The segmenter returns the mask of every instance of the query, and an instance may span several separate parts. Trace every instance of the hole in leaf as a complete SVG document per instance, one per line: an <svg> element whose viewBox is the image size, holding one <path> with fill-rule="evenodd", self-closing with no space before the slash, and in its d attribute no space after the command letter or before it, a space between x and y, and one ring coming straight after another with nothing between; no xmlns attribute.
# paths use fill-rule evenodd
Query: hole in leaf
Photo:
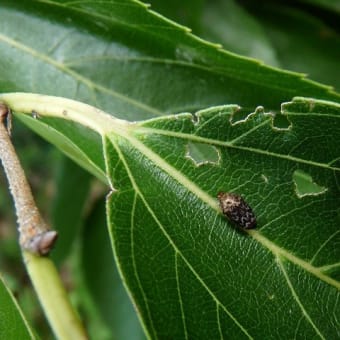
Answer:
<svg viewBox="0 0 340 340"><path fill-rule="evenodd" d="M207 163L212 163L216 164L219 162L220 156L218 151L215 147L208 144L201 143L197 143L190 142L188 145L187 150L186 157L190 158L196 165L199 165Z"/></svg>
<svg viewBox="0 0 340 340"><path fill-rule="evenodd" d="M290 129L292 125L288 118L284 115L280 113L276 114L274 114L273 121L273 128L279 130L288 130Z"/></svg>
<svg viewBox="0 0 340 340"><path fill-rule="evenodd" d="M242 108L238 109L240 110L235 111L232 115L230 119L230 121L232 125L242 122L246 121L250 114L249 110Z"/></svg>
<svg viewBox="0 0 340 340"><path fill-rule="evenodd" d="M249 109L245 108L241 108L234 112L231 117L230 121L232 125L235 125L241 123L246 122L250 117L260 113L262 113L264 112L264 108L261 106L257 106L254 112L249 112Z"/></svg>
<svg viewBox="0 0 340 340"><path fill-rule="evenodd" d="M293 175L293 179L295 186L295 190L298 197L301 198L305 196L313 195L317 195L325 193L328 189L315 183L310 175L300 170L296 170Z"/></svg>

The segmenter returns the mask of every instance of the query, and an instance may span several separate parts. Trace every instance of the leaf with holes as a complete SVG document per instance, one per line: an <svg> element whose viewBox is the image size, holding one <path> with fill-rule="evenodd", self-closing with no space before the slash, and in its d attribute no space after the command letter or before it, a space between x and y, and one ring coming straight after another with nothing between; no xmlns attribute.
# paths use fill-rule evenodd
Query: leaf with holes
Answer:
<svg viewBox="0 0 340 340"><path fill-rule="evenodd" d="M198 338L203 339L230 338L316 338L333 339L339 337L340 257L339 206L340 160L338 145L340 135L340 105L330 102L301 98L282 104L282 115L266 114L260 106L253 114L243 117L237 105L213 107L193 114L186 113L134 123L118 120L90 106L64 99L28 94L7 94L0 97L16 111L29 115L16 115L75 159L102 178L105 172L112 189L107 202L108 219L116 261L150 337L162 339ZM224 217L218 204L217 195L220 191L237 193L243 197L257 216L257 228L253 230L241 230ZM204 145L208 148L199 157L193 151L196 144ZM39 112L38 120L30 117L32 110ZM203 158L209 152L211 157Z"/></svg>

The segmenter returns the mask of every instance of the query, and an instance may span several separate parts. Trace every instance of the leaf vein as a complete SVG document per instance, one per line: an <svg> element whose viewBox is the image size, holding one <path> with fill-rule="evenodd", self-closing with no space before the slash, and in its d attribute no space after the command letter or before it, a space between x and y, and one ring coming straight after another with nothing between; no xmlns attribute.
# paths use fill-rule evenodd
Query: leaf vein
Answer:
<svg viewBox="0 0 340 340"><path fill-rule="evenodd" d="M338 230L335 232L326 240L324 242L315 253L311 260L310 259L310 264L312 264L315 260L318 255L327 244L327 243L331 241L331 239L337 235L339 232L340 234L340 230Z"/></svg>
<svg viewBox="0 0 340 340"><path fill-rule="evenodd" d="M183 303L181 293L179 278L178 267L178 259L179 253L177 252L175 252L175 267L176 279L177 289L179 301L182 317L183 328L185 339L188 339L188 334L186 324L186 320L185 316Z"/></svg>
<svg viewBox="0 0 340 340"><path fill-rule="evenodd" d="M221 326L220 318L220 314L219 309L220 309L218 304L216 302L216 314L218 329L220 335L220 339L222 340L224 339Z"/></svg>
<svg viewBox="0 0 340 340"><path fill-rule="evenodd" d="M147 300L147 297L141 282L137 268L136 261L135 253L134 232L135 220L134 222L135 217L135 213L137 201L137 192L135 192L134 197L131 214L130 228L131 246L131 250L132 264L135 277L140 291L143 299L149 321L154 338L157 338L156 333L157 335L154 325L153 321Z"/></svg>
<svg viewBox="0 0 340 340"><path fill-rule="evenodd" d="M310 316L304 307L295 290L286 271L282 262L282 261L278 255L277 260L277 261L282 272L284 276L292 295L302 312L307 321L309 322L321 339L326 340L319 329L318 328L314 323Z"/></svg>

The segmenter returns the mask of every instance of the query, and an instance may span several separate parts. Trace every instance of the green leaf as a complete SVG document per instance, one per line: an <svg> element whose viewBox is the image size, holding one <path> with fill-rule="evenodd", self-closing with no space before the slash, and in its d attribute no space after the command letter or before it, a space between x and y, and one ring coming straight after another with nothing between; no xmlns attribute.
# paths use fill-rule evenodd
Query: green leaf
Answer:
<svg viewBox="0 0 340 340"><path fill-rule="evenodd" d="M201 29L201 17L204 11L205 0L186 0L185 2L181 0L164 1L162 0L153 0L147 2L151 5L151 9L176 22L193 30L194 33L200 35Z"/></svg>
<svg viewBox="0 0 340 340"><path fill-rule="evenodd" d="M94 175L98 178L105 182L106 180L104 159L102 154L101 137L98 133L86 126L71 122L67 125L63 124L63 119L57 118L38 119L25 115L18 115L17 117L34 131L50 142L55 145L75 162Z"/></svg>
<svg viewBox="0 0 340 340"><path fill-rule="evenodd" d="M8 340L27 339L36 339L25 318L20 308L12 294L8 288L0 275L0 338Z"/></svg>
<svg viewBox="0 0 340 340"><path fill-rule="evenodd" d="M340 134L340 105L298 98L292 102L283 104L282 110L291 123L290 128L281 130L272 126L272 117L259 111L244 121L231 125L230 118L239 108L234 106L214 108L199 112L193 117L189 114L157 119L137 124L127 134L107 133L106 145L110 175L117 191L111 195L109 202L110 221L117 260L152 338L222 338L227 335L231 338L291 338L301 333L308 338L320 337L326 339L338 337L340 273L339 230L339 179L340 169L338 145ZM257 216L258 230L244 232L234 227L222 216L215 197L220 190L240 193L253 208ZM219 163L198 165L184 155L188 141L214 145L220 156ZM296 169L305 172L327 189L318 195L301 197L295 189L293 178ZM282 315L288 316L282 324Z"/></svg>
<svg viewBox="0 0 340 340"><path fill-rule="evenodd" d="M0 87L2 92L21 91L43 93L72 98L92 104L117 116L132 120L179 112L191 111L226 103L237 103L251 112L260 104L265 106L267 110L278 110L281 102L289 100L294 96L308 96L336 101L340 96L327 87L313 82L298 74L267 67L256 61L232 54L211 43L204 41L189 33L188 29L168 20L147 8L144 4L131 0L98 2L94 1L15 1L7 0L0 3L2 16L0 27Z"/></svg>
<svg viewBox="0 0 340 340"><path fill-rule="evenodd" d="M334 70L338 68L340 38L339 34L328 25L327 18L322 21L319 17L311 15L306 11L299 10L289 7L274 5L265 7L265 9L259 10L258 6L253 2L253 13L263 25L266 30L267 37L276 52L280 65L284 68L308 74L313 79L328 84L340 89L340 83L338 75ZM339 15L336 21L340 21Z"/></svg>
<svg viewBox="0 0 340 340"><path fill-rule="evenodd" d="M266 64L274 66L281 66L276 54L276 50L267 35L268 28L259 20L247 12L244 8L234 1L226 1L220 0L218 1L210 1L206 3L206 7L203 12L202 25L202 31L201 35L205 38L211 41L215 41L220 43L229 51L264 61ZM285 65L288 69L290 68Z"/></svg>
<svg viewBox="0 0 340 340"><path fill-rule="evenodd" d="M51 255L54 261L59 263L69 255L70 251L80 227L82 221L84 206L89 191L91 175L78 166L68 158L64 157L61 161L56 182L56 193L52 205L52 227L57 230L59 234L58 245L54 250Z"/></svg>
<svg viewBox="0 0 340 340"><path fill-rule="evenodd" d="M115 257L124 282L133 298L149 336L153 338L193 338L212 339L224 337L237 338L293 338L300 334L307 338L333 339L339 337L340 253L339 248L340 160L338 146L340 135L340 104L315 99L299 98L282 104L282 115L265 112L260 106L253 114L246 116L237 105L214 107L192 114L186 113L134 123L119 120L86 105L64 99L26 94L8 94L1 96L14 110L29 113L35 108L40 114L37 124L46 124L67 134L69 125L89 126L104 138L103 148L108 178L112 188L107 205ZM257 216L257 230L242 231L222 215L216 196L219 191L234 192L243 196ZM187 150L189 144L207 144L218 154L218 158L198 159ZM301 194L301 180L317 184L321 190ZM287 120L287 126L283 128L282 120Z"/></svg>
<svg viewBox="0 0 340 340"><path fill-rule="evenodd" d="M272 128L271 117L259 111L244 122L232 125L227 119L235 112L234 123L263 104L266 112L277 112L281 103L299 95L338 101L340 96L328 87L312 82L301 75L263 66L258 62L234 55L194 36L186 29L149 10L145 5L132 0L75 2L47 0L37 1L4 1L0 5L0 87L2 91L26 91L58 95L85 101L120 117L132 120L194 110L232 102L242 105L244 111L236 112L236 105L203 111L200 122L191 122L198 117L187 114L131 125L106 116L98 110L75 103L66 107L50 98L41 107L35 96L30 104L8 100L15 111L31 114L35 110L34 117L18 114L20 118L91 173L118 190L111 198L110 208L115 255L124 281L133 297L148 333L155 337L189 337L214 338L222 333L235 338L249 335L260 338L294 337L298 334L311 338L321 334L325 338L337 338L339 264L338 166L336 147L339 136L338 113L333 104L303 100L284 106L291 124L289 129L284 129L286 118L275 117L276 128ZM216 198L217 190L236 190L243 195L258 216L258 231L239 233L220 213ZM301 174L324 189L315 195L300 193L295 174ZM199 155L194 151L205 143L209 148ZM327 59L319 58L319 63L327 63ZM209 149L215 157L208 157Z"/></svg>
<svg viewBox="0 0 340 340"><path fill-rule="evenodd" d="M134 309L125 290L114 260L106 223L105 204L104 198L96 203L92 212L86 223L83 235L81 267L84 275L84 281L95 304L96 309L106 327L109 331L109 339L143 339L145 338ZM96 333L91 334L91 338L98 338L98 334L99 330L95 330Z"/></svg>
<svg viewBox="0 0 340 340"><path fill-rule="evenodd" d="M327 9L332 10L340 14L340 3L338 0L334 1L324 0L299 0L302 2L313 4L314 6Z"/></svg>

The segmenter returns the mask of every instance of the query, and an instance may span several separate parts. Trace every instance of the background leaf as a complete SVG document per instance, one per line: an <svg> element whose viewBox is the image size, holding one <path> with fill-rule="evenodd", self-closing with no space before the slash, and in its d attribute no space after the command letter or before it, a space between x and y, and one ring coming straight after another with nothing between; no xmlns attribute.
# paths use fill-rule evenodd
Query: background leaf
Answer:
<svg viewBox="0 0 340 340"><path fill-rule="evenodd" d="M192 29L194 33L209 41L222 44L224 48L229 51L264 61L267 65L280 66L276 56L275 49L266 35L267 28L262 25L261 21L257 20L256 15L250 15L237 1L227 0L193 1L190 3L185 2L189 8L183 6L183 2L178 1L173 1L169 2L160 0L151 0L152 8L166 16Z"/></svg>
<svg viewBox="0 0 340 340"><path fill-rule="evenodd" d="M309 3L314 5L318 8L325 8L327 9L337 11L335 12L340 13L340 3L336 1L320 0L301 0L301 2Z"/></svg>
<svg viewBox="0 0 340 340"><path fill-rule="evenodd" d="M309 75L313 79L335 86L338 91L340 88L340 82L337 73L332 71L337 68L338 61L340 57L340 43L339 34L331 27L322 21L322 17L313 15L298 8L293 8L275 5L267 6L260 11L254 7L254 2L250 7L251 13L256 15L262 24L266 29L266 34L276 52L277 58L281 67L296 71L303 72ZM327 55L327 62L325 62L324 55Z"/></svg>
<svg viewBox="0 0 340 340"><path fill-rule="evenodd" d="M61 163L56 181L57 193L54 199L52 213L52 226L59 232L58 245L51 255L53 259L56 263L60 263L70 254L72 245L73 245L82 222L85 202L90 188L90 174L78 166L68 158L63 158Z"/></svg>
<svg viewBox="0 0 340 340"><path fill-rule="evenodd" d="M10 291L6 286L1 276L0 277L0 338L3 339L13 340L20 339L36 339L17 303L12 295Z"/></svg>
<svg viewBox="0 0 340 340"><path fill-rule="evenodd" d="M92 104L125 119L139 119L171 113L190 111L219 104L237 103L252 112L260 104L265 106L267 110L277 110L281 102L298 95L337 100L338 96L327 88L316 84L297 75L263 66L258 62L234 55L220 49L215 45L203 41L190 34L187 29L165 19L147 9L143 4L130 0L105 2L31 1L19 2L5 1L0 5L3 18L0 27L1 75L0 86L3 92L30 90L32 92L50 94L72 98Z"/></svg>
<svg viewBox="0 0 340 340"><path fill-rule="evenodd" d="M105 200L101 199L96 203L92 212L86 223L83 235L83 245L81 257L81 266L83 274L83 279L94 302L95 307L108 331L107 339L145 339L144 335L135 311L127 294L117 270L113 256L106 223L105 204ZM96 329L91 337L96 338L100 330Z"/></svg>

